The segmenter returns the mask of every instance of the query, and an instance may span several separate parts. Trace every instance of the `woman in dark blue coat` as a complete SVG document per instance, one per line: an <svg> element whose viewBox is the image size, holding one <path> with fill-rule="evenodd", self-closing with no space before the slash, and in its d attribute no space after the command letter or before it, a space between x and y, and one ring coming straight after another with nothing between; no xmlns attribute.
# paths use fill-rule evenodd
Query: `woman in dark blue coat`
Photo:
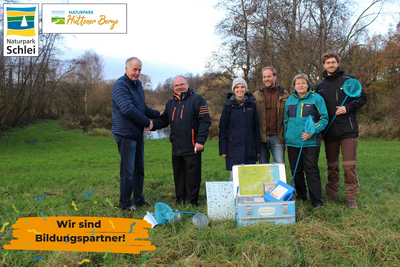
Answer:
<svg viewBox="0 0 400 267"><path fill-rule="evenodd" d="M224 105L219 124L219 154L226 158L226 170L232 171L232 165L249 164L256 164L256 156L259 156L261 150L260 145L260 138L259 121L255 103L254 104L255 99L253 95L247 91L247 84L245 80L241 78L236 78L232 84L232 89L233 93L228 93L226 97L226 102Z"/></svg>

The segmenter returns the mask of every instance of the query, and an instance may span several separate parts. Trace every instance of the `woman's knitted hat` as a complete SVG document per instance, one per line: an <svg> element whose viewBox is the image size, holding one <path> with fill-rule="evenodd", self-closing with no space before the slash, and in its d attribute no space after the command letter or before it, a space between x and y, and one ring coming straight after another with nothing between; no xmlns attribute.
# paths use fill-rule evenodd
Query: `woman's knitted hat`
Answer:
<svg viewBox="0 0 400 267"><path fill-rule="evenodd" d="M233 80L232 85L232 92L233 92L235 87L239 84L243 84L245 86L246 90L248 90L246 81L242 78L237 78Z"/></svg>

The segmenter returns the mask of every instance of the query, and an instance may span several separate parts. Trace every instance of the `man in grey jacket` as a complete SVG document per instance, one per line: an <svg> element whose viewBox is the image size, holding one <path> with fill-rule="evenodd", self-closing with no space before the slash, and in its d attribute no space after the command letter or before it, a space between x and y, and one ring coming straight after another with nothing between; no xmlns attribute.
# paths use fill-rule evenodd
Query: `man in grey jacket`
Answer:
<svg viewBox="0 0 400 267"><path fill-rule="evenodd" d="M119 200L122 210L134 211L138 210L137 206L152 204L142 196L144 178L144 145L143 132L144 128L150 126L151 122L149 119L156 119L160 115L159 111L149 108L145 103L145 97L141 82L138 80L140 76L142 67L142 63L137 57L132 57L126 60L125 75L121 76L114 84L112 90L112 116L113 122L112 131L115 142L118 144L118 148L121 159L120 172L120 198ZM134 196L133 205L131 200L132 192Z"/></svg>

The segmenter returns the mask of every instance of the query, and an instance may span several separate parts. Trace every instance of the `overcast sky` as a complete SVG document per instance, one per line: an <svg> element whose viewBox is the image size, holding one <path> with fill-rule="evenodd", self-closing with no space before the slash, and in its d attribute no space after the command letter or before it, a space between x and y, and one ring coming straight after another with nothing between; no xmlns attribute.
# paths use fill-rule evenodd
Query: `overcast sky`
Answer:
<svg viewBox="0 0 400 267"><path fill-rule="evenodd" d="M220 40L214 33L216 23L223 18L223 13L213 8L218 0L187 0L105 1L92 1L88 0L80 1L69 0L69 3L127 3L128 17L127 34L65 34L67 49L63 58L75 58L80 55L86 50L92 49L103 57L105 64L105 75L107 79L116 79L123 75L125 61L128 57L135 56L143 61L142 73L150 76L155 88L159 82L163 82L170 77L189 72L196 74L202 74L205 70L205 65L213 50L217 50ZM54 1L40 1L44 3L57 3Z"/></svg>
<svg viewBox="0 0 400 267"><path fill-rule="evenodd" d="M216 24L224 18L224 12L213 8L220 0L132 0L128 1L112 0L21 0L19 3L127 3L128 17L127 34L65 34L65 45L70 49L66 49L63 59L71 59L82 55L84 51L92 49L103 57L105 64L105 79L116 79L123 75L125 61L128 57L135 56L143 61L142 73L150 76L154 87L171 77L189 72L196 74L204 73L206 64L212 52L217 50L220 43L219 39L214 33ZM389 28L389 24L397 23L399 18L398 13L400 9L399 0L393 0L395 4L385 6L388 12L397 11L397 19L390 16L383 17L377 22L372 30L377 32L381 30L386 33Z"/></svg>

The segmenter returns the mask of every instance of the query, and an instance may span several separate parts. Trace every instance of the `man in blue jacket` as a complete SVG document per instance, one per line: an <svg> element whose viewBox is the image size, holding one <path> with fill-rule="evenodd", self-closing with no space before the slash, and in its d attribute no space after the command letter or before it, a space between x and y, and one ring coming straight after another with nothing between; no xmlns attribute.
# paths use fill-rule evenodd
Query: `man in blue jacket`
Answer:
<svg viewBox="0 0 400 267"><path fill-rule="evenodd" d="M186 202L198 206L198 201L201 179L201 155L209 132L208 128L211 126L211 122L207 104L204 98L200 95L195 93L193 89L189 88L189 84L183 76L176 76L173 81L174 96L166 103L166 107L160 118L154 121L152 126L147 129L155 130L170 126L170 140L172 144L172 159L176 197L176 203Z"/></svg>
<svg viewBox="0 0 400 267"><path fill-rule="evenodd" d="M149 108L145 103L145 97L141 82L138 80L141 74L142 64L140 60L134 56L126 60L125 74L114 83L112 90L112 118L113 120L112 131L115 142L118 144L118 148L121 159L120 172L120 203L122 210L134 211L138 210L137 206L152 204L142 196L144 177L144 147L143 130L151 124L149 118L154 119L159 117L159 111ZM134 205L131 201L132 192Z"/></svg>

